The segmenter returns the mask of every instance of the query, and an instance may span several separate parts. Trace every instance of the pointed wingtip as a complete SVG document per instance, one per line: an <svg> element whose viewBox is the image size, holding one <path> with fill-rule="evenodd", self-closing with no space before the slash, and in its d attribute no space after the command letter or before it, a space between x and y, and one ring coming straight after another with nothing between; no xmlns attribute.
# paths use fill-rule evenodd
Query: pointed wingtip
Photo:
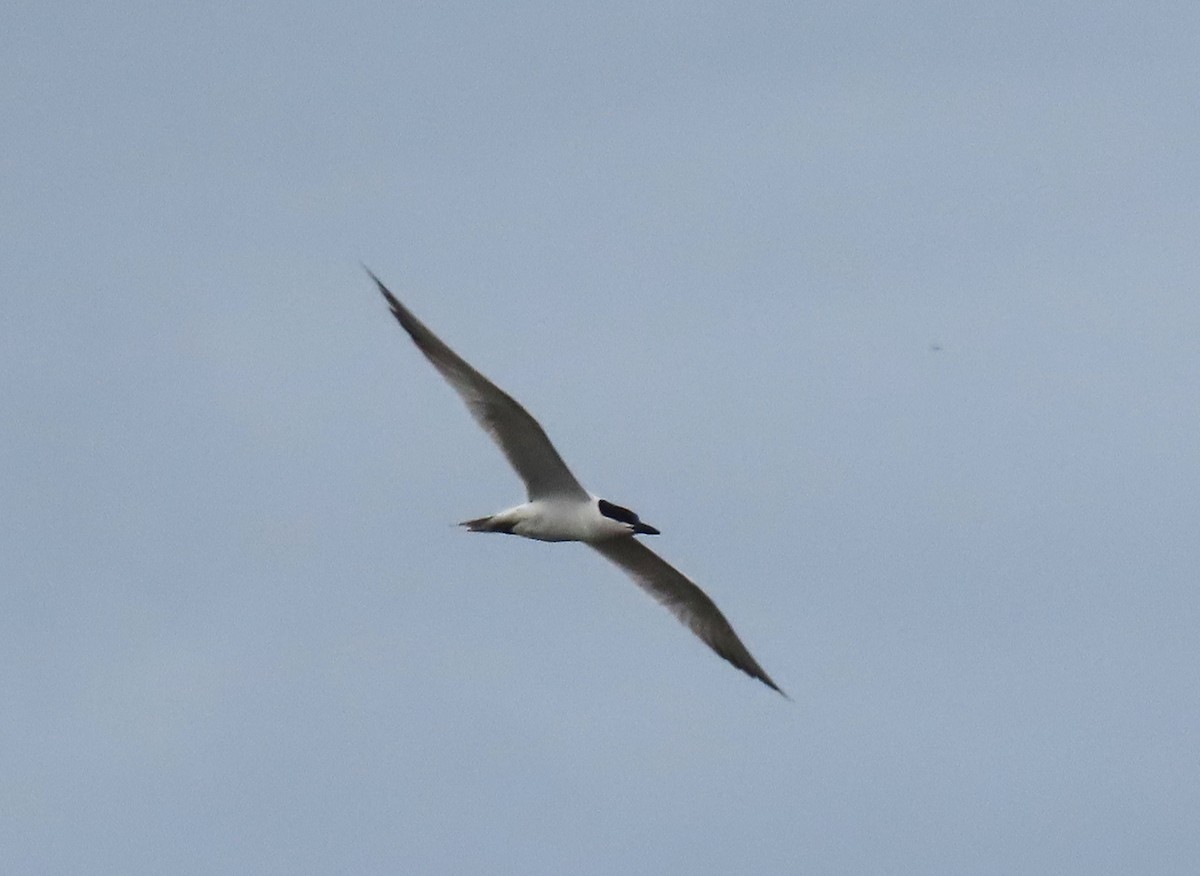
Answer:
<svg viewBox="0 0 1200 876"><path fill-rule="evenodd" d="M733 657L722 651L714 648L717 654L752 679L760 682L771 689L790 702L792 702L792 698L769 676L747 651L744 655Z"/></svg>
<svg viewBox="0 0 1200 876"><path fill-rule="evenodd" d="M736 636L731 626L729 631L735 639L736 648L723 648L715 646L712 642L705 641L718 655L751 678L759 681L779 694L790 702L792 698L776 683L755 659Z"/></svg>
<svg viewBox="0 0 1200 876"><path fill-rule="evenodd" d="M786 700L793 702L792 698L769 677L765 672L761 672L761 674L757 675L749 673L753 677L759 680L782 696Z"/></svg>
<svg viewBox="0 0 1200 876"><path fill-rule="evenodd" d="M403 308L395 297L374 272L369 269L364 263L360 262L362 268L374 282L388 303L394 315L400 320Z"/></svg>
<svg viewBox="0 0 1200 876"><path fill-rule="evenodd" d="M360 265L364 271L377 286L382 293L388 298L392 297L386 287L376 274L368 267L364 263L360 262Z"/></svg>
<svg viewBox="0 0 1200 876"><path fill-rule="evenodd" d="M760 682L776 692L787 700L792 701L790 696L773 680L738 639L735 644L739 647L733 649L721 648L706 640L707 644L722 658L751 678ZM736 637L730 626L730 632Z"/></svg>

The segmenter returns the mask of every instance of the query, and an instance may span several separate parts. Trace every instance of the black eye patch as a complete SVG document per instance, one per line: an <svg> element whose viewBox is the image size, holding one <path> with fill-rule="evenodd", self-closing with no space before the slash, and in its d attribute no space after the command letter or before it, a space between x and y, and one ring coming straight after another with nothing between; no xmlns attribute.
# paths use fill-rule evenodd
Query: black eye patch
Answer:
<svg viewBox="0 0 1200 876"><path fill-rule="evenodd" d="M635 524L640 521L638 515L626 508L611 503L603 499L599 499L598 506L601 514L607 517L630 525Z"/></svg>

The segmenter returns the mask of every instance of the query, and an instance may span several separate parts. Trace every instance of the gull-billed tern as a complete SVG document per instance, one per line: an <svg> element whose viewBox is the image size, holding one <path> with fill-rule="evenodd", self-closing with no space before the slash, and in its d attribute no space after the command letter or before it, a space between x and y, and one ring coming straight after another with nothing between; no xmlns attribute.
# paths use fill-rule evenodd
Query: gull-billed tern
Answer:
<svg viewBox="0 0 1200 876"><path fill-rule="evenodd" d="M726 661L779 692L784 693L758 664L715 604L702 590L633 536L659 534L659 530L641 521L635 512L589 493L572 474L537 421L521 405L456 354L406 308L372 272L368 272L391 307L391 311L421 351L461 397L476 421L494 440L526 486L528 501L512 508L461 523L470 531L506 533L549 542L578 541L586 544L617 565Z"/></svg>

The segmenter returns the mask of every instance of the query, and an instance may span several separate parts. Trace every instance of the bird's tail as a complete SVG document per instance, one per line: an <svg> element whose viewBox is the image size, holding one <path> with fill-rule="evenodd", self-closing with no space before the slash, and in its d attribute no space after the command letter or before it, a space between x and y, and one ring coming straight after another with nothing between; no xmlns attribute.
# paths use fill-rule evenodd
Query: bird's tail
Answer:
<svg viewBox="0 0 1200 876"><path fill-rule="evenodd" d="M499 532L511 534L512 530L510 523L497 522L495 514L462 522L458 525L465 527L472 532Z"/></svg>

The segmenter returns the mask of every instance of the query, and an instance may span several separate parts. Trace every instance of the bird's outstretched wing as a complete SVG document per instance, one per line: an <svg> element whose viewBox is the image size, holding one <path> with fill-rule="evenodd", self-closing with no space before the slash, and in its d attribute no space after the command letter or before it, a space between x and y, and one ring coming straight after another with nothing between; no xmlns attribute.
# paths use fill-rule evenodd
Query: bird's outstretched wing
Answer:
<svg viewBox="0 0 1200 876"><path fill-rule="evenodd" d="M497 444L524 483L530 500L549 497L590 498L590 494L582 487L566 465L537 421L514 399L492 383L453 351L420 321L368 270L390 307L393 314L420 350L462 398L473 417Z"/></svg>
<svg viewBox="0 0 1200 876"><path fill-rule="evenodd" d="M685 625L719 655L750 676L759 680L786 697L785 693L773 681L752 656L714 602L696 585L634 537L591 542L590 546L623 569L640 586L666 607Z"/></svg>

